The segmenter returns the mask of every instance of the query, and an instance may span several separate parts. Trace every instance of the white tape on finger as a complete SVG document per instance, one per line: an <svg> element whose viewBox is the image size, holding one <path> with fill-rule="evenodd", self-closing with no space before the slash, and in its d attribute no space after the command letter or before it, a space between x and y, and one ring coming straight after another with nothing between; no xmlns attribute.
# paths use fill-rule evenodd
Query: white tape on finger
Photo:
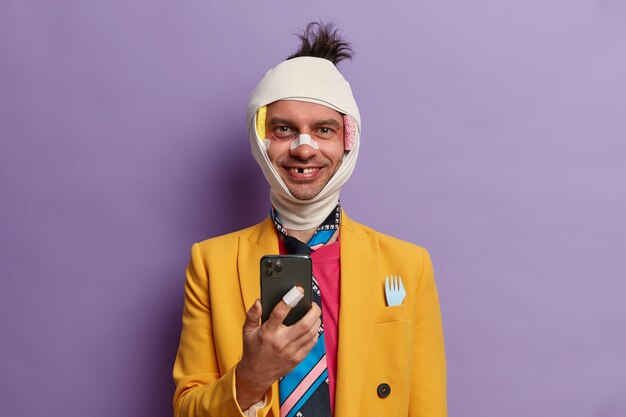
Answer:
<svg viewBox="0 0 626 417"><path fill-rule="evenodd" d="M294 286L282 297L283 301L291 307L294 308L304 296L296 286Z"/></svg>

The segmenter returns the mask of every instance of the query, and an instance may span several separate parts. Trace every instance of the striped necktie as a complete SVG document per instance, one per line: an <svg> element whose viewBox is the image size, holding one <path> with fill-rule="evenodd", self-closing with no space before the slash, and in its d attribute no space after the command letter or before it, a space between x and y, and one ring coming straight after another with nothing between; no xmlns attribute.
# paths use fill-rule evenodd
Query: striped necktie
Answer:
<svg viewBox="0 0 626 417"><path fill-rule="evenodd" d="M318 331L319 335L317 343L301 363L283 378L279 381L280 417L331 417L330 397L325 344L324 343L323 318L321 315L322 323ZM293 237L288 236L278 217L276 210L272 209L272 217L278 230L284 237L285 247L290 254L310 254L312 249L316 249L328 242L339 228L341 213L340 205L337 205L336 209L329 215L306 244ZM312 301L322 306L321 294L317 281L313 276L312 281Z"/></svg>

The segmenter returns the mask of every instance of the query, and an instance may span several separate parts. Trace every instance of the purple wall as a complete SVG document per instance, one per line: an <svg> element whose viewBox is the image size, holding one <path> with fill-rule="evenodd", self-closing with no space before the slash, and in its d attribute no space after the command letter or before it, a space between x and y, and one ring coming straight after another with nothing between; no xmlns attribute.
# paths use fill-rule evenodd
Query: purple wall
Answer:
<svg viewBox="0 0 626 417"><path fill-rule="evenodd" d="M443 1L414 3L401 1L371 3L366 11L361 1L300 3L292 2L40 1L11 0L0 2L0 409L3 417L171 416L171 372L180 329L184 272L191 243L259 221L268 212L267 187L249 153L244 123L247 95L264 71L290 53L298 43L293 35L310 19L334 19L354 44L357 59L343 66L361 106L364 128L359 166L343 193L343 204L352 217L382 231L426 246L433 255L443 308L448 359L450 416L470 417L510 416L614 417L626 415L626 219L626 5L616 0Z"/></svg>

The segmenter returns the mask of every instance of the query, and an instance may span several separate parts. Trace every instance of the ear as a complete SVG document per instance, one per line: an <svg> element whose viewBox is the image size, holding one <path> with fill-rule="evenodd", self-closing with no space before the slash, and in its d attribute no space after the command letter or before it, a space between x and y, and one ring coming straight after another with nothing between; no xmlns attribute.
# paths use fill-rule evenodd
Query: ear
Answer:
<svg viewBox="0 0 626 417"><path fill-rule="evenodd" d="M356 139L356 122L351 116L347 115L343 115L344 127L344 147L346 151L351 150L353 146Z"/></svg>

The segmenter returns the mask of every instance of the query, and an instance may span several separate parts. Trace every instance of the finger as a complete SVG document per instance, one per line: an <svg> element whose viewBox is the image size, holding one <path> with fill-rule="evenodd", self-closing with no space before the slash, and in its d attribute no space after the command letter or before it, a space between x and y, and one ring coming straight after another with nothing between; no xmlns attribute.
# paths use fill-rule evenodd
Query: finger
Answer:
<svg viewBox="0 0 626 417"><path fill-rule="evenodd" d="M278 304L274 308L265 324L266 327L270 330L274 330L280 327L286 317L293 307L291 306L295 306L299 300L293 297L293 287ZM297 286L297 290L301 296L304 294L304 288ZM292 305L290 305L286 302L290 302ZM284 300L286 296L287 300ZM303 297L299 297L300 299Z"/></svg>
<svg viewBox="0 0 626 417"><path fill-rule="evenodd" d="M287 332L287 337L294 342L304 335L311 332L312 328L316 331L320 327L321 323L320 319L321 311L317 304L313 302L309 310L299 321L288 327Z"/></svg>
<svg viewBox="0 0 626 417"><path fill-rule="evenodd" d="M245 334L255 329L260 326L259 321L261 317L262 313L262 308L259 298L253 304L246 314L246 318L244 322L243 329L243 333Z"/></svg>
<svg viewBox="0 0 626 417"><path fill-rule="evenodd" d="M298 322L294 323L291 327L298 326L296 325L301 325L306 328L312 326L315 321L321 317L321 309L315 302L311 302L311 308L307 312Z"/></svg>
<svg viewBox="0 0 626 417"><path fill-rule="evenodd" d="M317 304L312 303L312 307L305 315L302 319L292 325L285 328L284 338L288 341L286 354L296 357L303 358L311 351L317 342L319 337L319 330L321 326L321 312Z"/></svg>
<svg viewBox="0 0 626 417"><path fill-rule="evenodd" d="M291 307L294 308L300 301L304 296L304 290L298 286L293 286L282 298L282 300Z"/></svg>
<svg viewBox="0 0 626 417"><path fill-rule="evenodd" d="M293 349L293 351L298 351L304 349L306 354L315 344L320 335L319 330L321 326L321 321L318 317L314 323L304 332L296 339L290 345Z"/></svg>
<svg viewBox="0 0 626 417"><path fill-rule="evenodd" d="M313 310L313 315L314 313L317 317L321 316L321 309L316 302L312 302L310 311Z"/></svg>

